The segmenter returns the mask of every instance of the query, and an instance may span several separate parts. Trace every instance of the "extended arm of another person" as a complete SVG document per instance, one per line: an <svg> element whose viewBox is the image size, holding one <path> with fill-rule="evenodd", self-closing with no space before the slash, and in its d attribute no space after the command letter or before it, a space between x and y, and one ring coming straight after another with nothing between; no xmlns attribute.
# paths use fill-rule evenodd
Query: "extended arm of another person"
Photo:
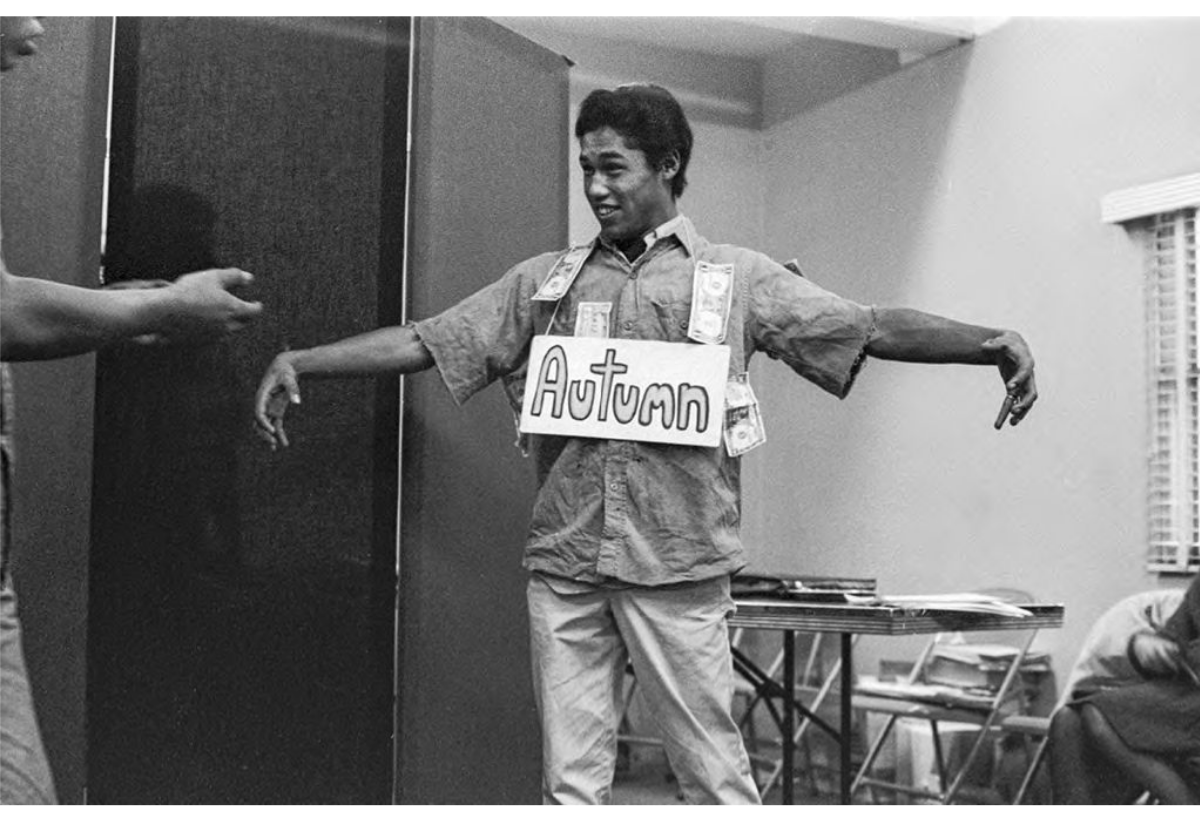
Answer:
<svg viewBox="0 0 1200 820"><path fill-rule="evenodd" d="M302 350L286 351L277 355L265 372L256 394L255 407L256 431L273 448L289 445L283 423L284 415L289 404L299 404L301 400L299 382L301 375L322 378L355 377L412 373L427 369L434 364L433 358L411 325L388 327L347 338L325 345Z"/></svg>
<svg viewBox="0 0 1200 820"><path fill-rule="evenodd" d="M1006 396L995 424L998 430L1007 418L1015 426L1030 412L1037 398L1033 356L1024 339L1017 332L967 324L932 314L906 308L876 308L876 327L866 347L867 354L875 358L909 362L996 365L1004 382Z"/></svg>
<svg viewBox="0 0 1200 820"><path fill-rule="evenodd" d="M157 334L169 341L198 341L219 338L239 329L262 313L262 305L237 299L229 289L250 284L252 275L234 268L208 270L184 275L166 287L108 290L96 290L39 279L16 276L3 269L0 273L0 351L5 361L55 359L89 352L116 342L149 334Z"/></svg>

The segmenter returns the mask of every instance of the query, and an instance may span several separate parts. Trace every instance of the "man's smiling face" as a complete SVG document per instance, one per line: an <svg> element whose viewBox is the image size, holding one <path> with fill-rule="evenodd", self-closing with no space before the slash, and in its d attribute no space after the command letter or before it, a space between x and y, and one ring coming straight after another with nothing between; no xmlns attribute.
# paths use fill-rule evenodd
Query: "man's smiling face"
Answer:
<svg viewBox="0 0 1200 820"><path fill-rule="evenodd" d="M619 247L642 236L677 215L671 189L671 179L675 176L676 162L667 161L657 170L649 164L643 151L629 146L622 135L608 126L584 134L580 139L580 164L583 171L585 195L600 226L601 236Z"/></svg>

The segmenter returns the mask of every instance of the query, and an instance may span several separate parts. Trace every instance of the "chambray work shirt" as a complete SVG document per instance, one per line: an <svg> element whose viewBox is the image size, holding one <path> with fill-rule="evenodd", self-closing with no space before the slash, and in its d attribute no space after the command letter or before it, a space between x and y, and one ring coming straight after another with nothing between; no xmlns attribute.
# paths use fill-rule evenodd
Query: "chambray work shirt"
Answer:
<svg viewBox="0 0 1200 820"><path fill-rule="evenodd" d="M609 337L695 344L687 338L695 266L698 261L734 265L733 303L725 341L731 348L731 375L743 373L753 352L760 350L787 363L797 373L840 399L850 390L873 325L873 310L825 291L759 253L734 246L713 244L698 236L686 216L659 227L644 253L631 264L618 249L599 239L571 287L559 304L531 300L562 252L543 254L516 265L498 280L444 312L415 326L457 404L494 381L504 379L515 410L519 412L529 347L534 334L572 335L579 302L612 303ZM532 452L536 462L537 494L523 563L528 569L590 584L630 584L653 586L712 578L737 571L746 564L740 537L740 461L727 455L724 446L708 448L572 437L532 436Z"/></svg>

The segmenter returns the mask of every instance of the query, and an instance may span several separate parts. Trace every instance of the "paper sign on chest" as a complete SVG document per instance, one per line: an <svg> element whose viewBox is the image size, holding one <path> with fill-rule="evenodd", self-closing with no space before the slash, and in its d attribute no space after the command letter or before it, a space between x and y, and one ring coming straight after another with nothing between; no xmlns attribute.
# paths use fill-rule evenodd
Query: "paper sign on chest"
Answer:
<svg viewBox="0 0 1200 820"><path fill-rule="evenodd" d="M560 336L535 336L532 342L520 424L521 433L588 437L713 447L721 442L730 347L723 345L686 344L622 339Z"/></svg>

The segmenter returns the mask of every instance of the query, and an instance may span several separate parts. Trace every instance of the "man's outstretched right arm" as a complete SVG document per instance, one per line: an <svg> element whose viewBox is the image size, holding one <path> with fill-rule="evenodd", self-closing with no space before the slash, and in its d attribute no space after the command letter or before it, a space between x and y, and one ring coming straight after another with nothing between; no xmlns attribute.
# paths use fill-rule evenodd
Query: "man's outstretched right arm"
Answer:
<svg viewBox="0 0 1200 820"><path fill-rule="evenodd" d="M255 399L255 416L257 433L273 448L289 445L282 421L287 407L301 402L299 383L301 375L322 378L355 377L412 373L427 369L434 364L433 357L410 325L383 328L314 348L281 352L269 366L260 383Z"/></svg>

